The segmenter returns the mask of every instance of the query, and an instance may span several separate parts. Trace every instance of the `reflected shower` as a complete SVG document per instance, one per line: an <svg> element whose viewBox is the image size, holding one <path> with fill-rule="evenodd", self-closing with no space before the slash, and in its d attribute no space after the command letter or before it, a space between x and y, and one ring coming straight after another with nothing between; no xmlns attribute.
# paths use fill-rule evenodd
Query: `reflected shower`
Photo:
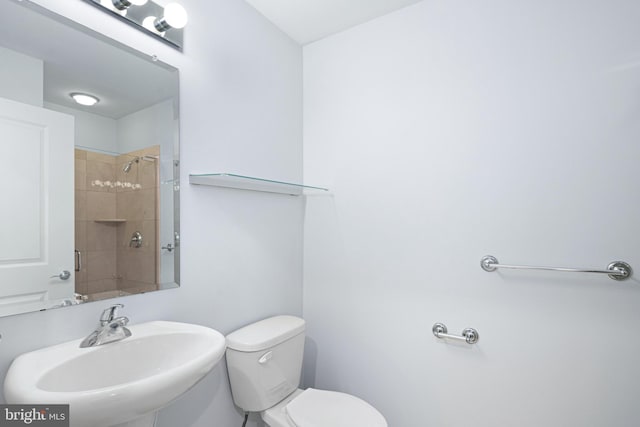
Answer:
<svg viewBox="0 0 640 427"><path fill-rule="evenodd" d="M146 161L153 162L157 160L157 157L148 155L147 155L140 157L141 156L136 157L130 161L125 164L122 169L124 173L128 173L131 170L133 163L139 163L141 159L142 160Z"/></svg>
<svg viewBox="0 0 640 427"><path fill-rule="evenodd" d="M122 170L123 170L124 173L128 173L131 169L133 163L139 163L140 157L137 157L132 160L128 162L124 165Z"/></svg>

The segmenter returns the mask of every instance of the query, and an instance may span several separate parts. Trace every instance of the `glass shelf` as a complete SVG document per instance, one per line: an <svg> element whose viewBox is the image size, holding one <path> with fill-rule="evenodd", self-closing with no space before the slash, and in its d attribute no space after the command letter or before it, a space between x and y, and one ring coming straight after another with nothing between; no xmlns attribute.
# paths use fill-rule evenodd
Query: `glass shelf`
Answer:
<svg viewBox="0 0 640 427"><path fill-rule="evenodd" d="M328 191L328 189L324 188L259 178L226 173L215 173L211 174L189 174L189 183L197 185L205 185L223 187L247 190L278 193L293 195L301 195L306 190Z"/></svg>

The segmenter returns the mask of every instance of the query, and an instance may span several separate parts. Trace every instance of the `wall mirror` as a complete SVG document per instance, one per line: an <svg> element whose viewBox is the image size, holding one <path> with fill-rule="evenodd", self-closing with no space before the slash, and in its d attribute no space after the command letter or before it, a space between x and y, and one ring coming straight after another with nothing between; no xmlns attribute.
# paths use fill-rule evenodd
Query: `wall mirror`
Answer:
<svg viewBox="0 0 640 427"><path fill-rule="evenodd" d="M0 316L61 307L121 296L176 287L179 282L179 87L178 70L30 2L10 0L0 2L0 158L4 159L0 173L0 190L3 201L0 210Z"/></svg>

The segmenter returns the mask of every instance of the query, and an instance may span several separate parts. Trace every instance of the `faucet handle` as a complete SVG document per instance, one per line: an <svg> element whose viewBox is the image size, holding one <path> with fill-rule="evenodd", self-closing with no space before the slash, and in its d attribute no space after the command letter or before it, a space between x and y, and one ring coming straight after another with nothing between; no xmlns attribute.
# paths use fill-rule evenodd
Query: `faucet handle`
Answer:
<svg viewBox="0 0 640 427"><path fill-rule="evenodd" d="M120 327L123 328L129 323L129 318L124 316L119 317L115 318L110 322L109 323L109 327L112 329L116 329Z"/></svg>
<svg viewBox="0 0 640 427"><path fill-rule="evenodd" d="M123 308L125 306L122 304L115 304L110 307L104 310L100 318L100 322L103 327L107 324L111 323L115 318L117 314L117 312L119 308Z"/></svg>

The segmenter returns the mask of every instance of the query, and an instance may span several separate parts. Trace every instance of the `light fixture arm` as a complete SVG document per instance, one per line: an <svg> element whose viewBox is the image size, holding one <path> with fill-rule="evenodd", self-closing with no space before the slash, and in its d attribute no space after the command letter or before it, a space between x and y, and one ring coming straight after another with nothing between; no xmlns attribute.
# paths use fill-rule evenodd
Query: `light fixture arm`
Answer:
<svg viewBox="0 0 640 427"><path fill-rule="evenodd" d="M121 11L127 9L132 6L133 2L132 4L129 0L112 0L112 3L115 8Z"/></svg>
<svg viewBox="0 0 640 427"><path fill-rule="evenodd" d="M164 32L172 28L172 27L167 21L165 17L158 19L154 21L154 26L158 32Z"/></svg>

